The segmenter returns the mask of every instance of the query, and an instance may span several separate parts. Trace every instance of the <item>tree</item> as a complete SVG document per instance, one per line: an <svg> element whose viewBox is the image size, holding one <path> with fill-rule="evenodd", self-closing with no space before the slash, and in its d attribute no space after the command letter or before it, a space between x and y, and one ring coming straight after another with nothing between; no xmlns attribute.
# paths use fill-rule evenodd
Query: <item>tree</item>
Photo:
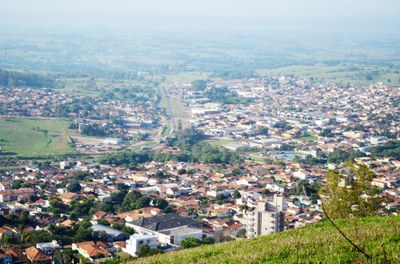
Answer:
<svg viewBox="0 0 400 264"><path fill-rule="evenodd" d="M143 196L142 195L140 192L133 190L126 194L123 199L122 206L121 210L126 211L136 209L136 203L135 205L136 200ZM122 190L121 192L123 192Z"/></svg>
<svg viewBox="0 0 400 264"><path fill-rule="evenodd" d="M326 177L327 182L323 188L322 186L320 193L324 209L332 219L340 219L354 217L363 217L376 215L377 212L382 199L381 200L379 189L371 185L371 182L373 178L373 172L369 170L367 166L353 163L348 163L345 168L345 175L333 170L329 170Z"/></svg>
<svg viewBox="0 0 400 264"><path fill-rule="evenodd" d="M28 241L29 242L34 244L39 243L52 241L53 237L51 233L49 231L45 230L40 230L35 233L33 233L30 237Z"/></svg>
<svg viewBox="0 0 400 264"><path fill-rule="evenodd" d="M241 195L239 191L237 190L235 190L232 195L232 197L236 199L241 198Z"/></svg>
<svg viewBox="0 0 400 264"><path fill-rule="evenodd" d="M202 244L201 240L193 237L189 237L184 239L181 241L181 246L186 249L187 248L191 248L200 246Z"/></svg>
<svg viewBox="0 0 400 264"><path fill-rule="evenodd" d="M54 255L54 259L58 260L57 261L57 263L63 264L74 263L74 262L76 259L76 257L74 256L77 252L70 249L62 249L64 250L59 250L55 251Z"/></svg>
<svg viewBox="0 0 400 264"><path fill-rule="evenodd" d="M215 242L215 240L214 239L210 237L205 237L207 238L203 238L202 243L202 244L206 245L207 244L214 244Z"/></svg>
<svg viewBox="0 0 400 264"><path fill-rule="evenodd" d="M248 237L246 235L246 231L245 229L241 229L237 231L236 236L236 237L240 238L244 238Z"/></svg>
<svg viewBox="0 0 400 264"><path fill-rule="evenodd" d="M139 248L138 254L136 254L140 257L148 256L150 252L151 249L150 248L148 245L140 245Z"/></svg>
<svg viewBox="0 0 400 264"><path fill-rule="evenodd" d="M134 228L128 226L124 226L126 227L123 227L121 231L125 232L129 234L134 234L136 232Z"/></svg>
<svg viewBox="0 0 400 264"><path fill-rule="evenodd" d="M152 249L147 245L141 245L139 246L138 257L144 257L153 255L158 254L160 254L165 253L161 250L157 249Z"/></svg>
<svg viewBox="0 0 400 264"><path fill-rule="evenodd" d="M148 197L142 197L138 198L135 202L135 208L138 209L149 206L150 204L151 199Z"/></svg>
<svg viewBox="0 0 400 264"><path fill-rule="evenodd" d="M71 192L75 193L81 191L81 186L79 182L75 181L71 183L68 187L68 191Z"/></svg>
<svg viewBox="0 0 400 264"><path fill-rule="evenodd" d="M167 201L161 198L156 198L153 202L154 206L163 210L169 205Z"/></svg>
<svg viewBox="0 0 400 264"><path fill-rule="evenodd" d="M192 89L199 91L204 91L206 88L206 81L204 80L195 80L191 82L191 85Z"/></svg>

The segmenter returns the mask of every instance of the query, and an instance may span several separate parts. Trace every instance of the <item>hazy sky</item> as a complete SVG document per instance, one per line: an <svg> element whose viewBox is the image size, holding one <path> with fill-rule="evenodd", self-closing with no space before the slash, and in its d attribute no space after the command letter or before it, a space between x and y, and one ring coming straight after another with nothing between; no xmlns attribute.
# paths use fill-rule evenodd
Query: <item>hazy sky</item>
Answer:
<svg viewBox="0 0 400 264"><path fill-rule="evenodd" d="M158 29L239 29L268 28L280 25L288 27L303 27L307 28L330 27L339 29L346 26L367 29L373 25L375 31L400 28L400 0L144 0L140 1L134 0L0 0L0 25L63 27L84 28L98 26L104 26L112 28Z"/></svg>

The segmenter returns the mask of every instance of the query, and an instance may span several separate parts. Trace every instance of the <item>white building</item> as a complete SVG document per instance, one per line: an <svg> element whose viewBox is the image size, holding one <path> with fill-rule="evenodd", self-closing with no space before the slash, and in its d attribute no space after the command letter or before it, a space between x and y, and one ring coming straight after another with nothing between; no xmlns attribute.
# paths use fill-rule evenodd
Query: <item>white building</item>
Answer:
<svg viewBox="0 0 400 264"><path fill-rule="evenodd" d="M41 243L37 243L36 246L36 248L41 250L47 255L53 255L55 251L61 249L61 247L56 240L52 240L52 242Z"/></svg>
<svg viewBox="0 0 400 264"><path fill-rule="evenodd" d="M105 144L117 145L122 143L122 139L120 138L105 138L104 141Z"/></svg>
<svg viewBox="0 0 400 264"><path fill-rule="evenodd" d="M144 233L142 234L135 234L131 235L129 239L126 242L126 247L122 249L124 252L132 256L136 256L139 251L140 246L143 245L147 245L151 248L149 249L153 249L157 248L157 236Z"/></svg>
<svg viewBox="0 0 400 264"><path fill-rule="evenodd" d="M244 220L247 227L247 237L249 238L276 233L284 230L284 214L283 210L284 206L284 200L283 196L279 196L275 194L272 202L262 201L258 201L257 206L253 211L247 211L244 216Z"/></svg>
<svg viewBox="0 0 400 264"><path fill-rule="evenodd" d="M201 229L203 226L203 222L187 217L183 217L175 214L170 213L170 214L161 215L152 217L138 219L131 222L127 222L126 225L133 228L140 234L150 234L156 236L158 242L162 244L179 245L182 240L189 237L193 237L201 239L207 237L212 237L213 235Z"/></svg>

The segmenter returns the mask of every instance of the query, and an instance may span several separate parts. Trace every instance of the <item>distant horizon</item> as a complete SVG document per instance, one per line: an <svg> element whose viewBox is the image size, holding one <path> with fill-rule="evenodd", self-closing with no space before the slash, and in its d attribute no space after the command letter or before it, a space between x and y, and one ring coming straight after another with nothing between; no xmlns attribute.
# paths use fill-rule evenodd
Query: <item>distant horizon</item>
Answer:
<svg viewBox="0 0 400 264"><path fill-rule="evenodd" d="M348 1L342 0L330 1L308 0L285 0L281 1L241 0L231 1L225 0L213 1L209 0L195 1L172 0L164 1L160 0L138 1L115 0L112 2L104 0L66 1L37 0L33 1L24 0L0 1L0 26L27 29L34 28L48 30L60 28L72 31L87 30L94 28L106 28L112 30L174 31L201 31L220 30L237 31L282 31L319 32L348 32L396 34L400 32L400 18L397 13L400 8L400 1L390 0L382 0L378 2L373 0L360 0Z"/></svg>

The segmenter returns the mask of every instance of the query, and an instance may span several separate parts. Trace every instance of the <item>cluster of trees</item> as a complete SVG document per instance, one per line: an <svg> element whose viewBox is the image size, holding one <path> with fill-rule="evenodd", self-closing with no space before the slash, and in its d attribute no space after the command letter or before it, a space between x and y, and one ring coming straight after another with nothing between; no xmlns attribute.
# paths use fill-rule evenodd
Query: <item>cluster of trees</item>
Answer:
<svg viewBox="0 0 400 264"><path fill-rule="evenodd" d="M92 102L93 104L93 102L86 98L81 98L83 99L77 99L70 103L62 104L58 105L56 108L55 115L58 117L69 117L69 114L74 113L83 117L91 117L90 114L95 111L93 111Z"/></svg>
<svg viewBox="0 0 400 264"><path fill-rule="evenodd" d="M156 98L156 94L154 89L150 89L147 87L133 86L135 87L127 88L114 88L111 90L104 91L102 95L102 101L108 101L113 100L126 101L128 100L133 101L137 104L145 104L149 101L148 100Z"/></svg>
<svg viewBox="0 0 400 264"><path fill-rule="evenodd" d="M172 138L167 141L168 145L176 147L180 149L182 153L181 152L179 160L182 161L202 162L209 163L237 163L241 162L241 158L235 153L231 152L224 148L218 148L211 145L205 142L200 142L207 137L200 131L192 128L190 128L182 131L181 133L177 134L176 138Z"/></svg>
<svg viewBox="0 0 400 264"><path fill-rule="evenodd" d="M92 124L88 124L81 127L81 133L82 135L93 136L103 137L111 134L111 131L103 127L101 127L97 124L96 123Z"/></svg>
<svg viewBox="0 0 400 264"><path fill-rule="evenodd" d="M327 154L323 152L318 152L317 157L313 157L312 155L308 155L303 158L301 158L297 156L295 157L294 161L297 162L310 165L323 165L327 163L336 163L336 164L350 161L350 162L354 161L355 158L364 157L366 156L366 154L362 152L353 150L344 151L339 149L336 149L332 152Z"/></svg>
<svg viewBox="0 0 400 264"><path fill-rule="evenodd" d="M46 76L45 76L29 73L23 73L19 72L7 71L0 69L0 85L4 87L12 88L18 86L25 86L39 88L47 87L50 88L55 86L55 80Z"/></svg>
<svg viewBox="0 0 400 264"><path fill-rule="evenodd" d="M354 161L355 158L364 157L366 156L365 153L358 151L352 150L344 151L339 149L335 149L333 152L328 154L327 157L327 162L330 163L338 163L350 161Z"/></svg>
<svg viewBox="0 0 400 264"><path fill-rule="evenodd" d="M136 166L136 165L152 161L157 161L159 162L172 160L177 161L186 162L193 161L191 162L220 163L240 163L241 159L237 154L229 151L227 149L214 147L206 142L200 142L207 137L202 132L191 128L192 129L187 129L177 134L176 138L169 138L167 143L171 146L179 148L181 150L181 154L177 155L167 154L162 154L140 151L133 152L131 151L126 151L113 154L102 155L98 160L102 164L110 164L121 165Z"/></svg>
<svg viewBox="0 0 400 264"><path fill-rule="evenodd" d="M111 201L107 201L103 202L99 201L95 201L95 199L87 199L81 202L76 202L68 206L64 204L58 199L50 199L50 205L49 212L55 215L63 213L69 213L71 219L75 220L79 218L91 217L95 212L102 211L109 213L121 213L150 206L154 206L167 212L172 212L172 208L167 201L161 198L157 198L153 199L147 196L143 196L139 191L130 191L128 186L119 185L119 190L115 191L111 196Z"/></svg>
<svg viewBox="0 0 400 264"><path fill-rule="evenodd" d="M197 238L191 237L190 237L183 239L181 242L181 246L186 249L187 248L192 248L197 247L203 245L210 244L214 244L215 242L216 241L212 238L208 237L204 238L201 240Z"/></svg>
<svg viewBox="0 0 400 264"><path fill-rule="evenodd" d="M213 78L233 79L254 78L257 77L257 73L254 71L246 71L246 69L239 69L241 70L237 70L225 71L227 70L221 71L215 71L212 75Z"/></svg>
<svg viewBox="0 0 400 264"><path fill-rule="evenodd" d="M218 88L214 87L207 91L206 90L205 96L211 100L213 102L221 103L226 104L247 104L253 101L247 98L244 98L240 96L235 92L230 90L226 87Z"/></svg>
<svg viewBox="0 0 400 264"><path fill-rule="evenodd" d="M398 140L393 140L387 142L382 145L374 147L370 150L371 156L376 157L391 157L396 159L400 159L400 141Z"/></svg>

